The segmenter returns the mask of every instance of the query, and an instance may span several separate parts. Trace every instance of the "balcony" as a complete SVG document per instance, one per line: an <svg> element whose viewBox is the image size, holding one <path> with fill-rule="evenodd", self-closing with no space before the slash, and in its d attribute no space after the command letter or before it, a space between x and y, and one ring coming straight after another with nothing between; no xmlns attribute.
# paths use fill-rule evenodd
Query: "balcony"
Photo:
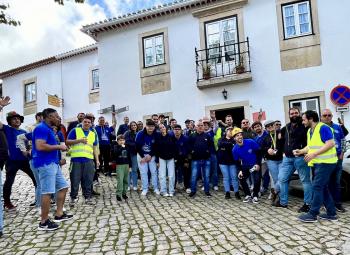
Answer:
<svg viewBox="0 0 350 255"><path fill-rule="evenodd" d="M223 46L218 45L213 47L213 45L207 49L195 50L197 79L197 87L201 89L230 84L252 81L250 62L249 40L247 37L246 41L231 44L227 44Z"/></svg>

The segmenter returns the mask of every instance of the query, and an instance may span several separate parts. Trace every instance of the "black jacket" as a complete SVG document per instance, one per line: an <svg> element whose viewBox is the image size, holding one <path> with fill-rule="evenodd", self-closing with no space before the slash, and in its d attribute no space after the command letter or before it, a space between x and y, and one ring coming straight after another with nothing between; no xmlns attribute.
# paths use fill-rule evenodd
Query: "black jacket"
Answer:
<svg viewBox="0 0 350 255"><path fill-rule="evenodd" d="M238 163L234 161L232 151L234 144L234 138L228 139L226 137L222 137L224 138L219 139L218 143L218 147L217 156L218 164L227 165L232 165Z"/></svg>
<svg viewBox="0 0 350 255"><path fill-rule="evenodd" d="M307 132L308 128L305 127L300 120L299 122L298 122L293 125L289 123L284 127L282 128L281 133L284 144L283 151L287 157L294 157L293 153L292 151L296 149L300 149L304 148L307 144Z"/></svg>
<svg viewBox="0 0 350 255"><path fill-rule="evenodd" d="M124 135L125 139L125 143L128 148L131 155L135 155L137 154L136 145L136 136L137 132L132 132L131 130L127 130Z"/></svg>
<svg viewBox="0 0 350 255"><path fill-rule="evenodd" d="M200 134L196 133L190 136L189 141L190 152L191 154L192 160L208 160L210 157L210 153L214 145L213 140L209 134L204 132Z"/></svg>
<svg viewBox="0 0 350 255"><path fill-rule="evenodd" d="M167 134L164 137L161 133L156 139L155 146L155 155L160 158L166 160L167 160L175 158L178 153L177 154L177 149L176 140L174 136Z"/></svg>
<svg viewBox="0 0 350 255"><path fill-rule="evenodd" d="M261 145L263 156L265 159L270 160L278 161L282 160L283 156L283 143L284 141L280 138L279 140L278 137L280 136L280 132L282 131L276 131L276 138L274 138L276 142L276 148L273 148L273 144L271 136L274 137L274 134L269 134L264 137L262 141ZM274 155L271 155L267 152L270 148L278 150L276 151L278 152Z"/></svg>
<svg viewBox="0 0 350 255"><path fill-rule="evenodd" d="M112 148L112 160L118 165L123 165L128 164L131 168L131 159L129 151L127 147L128 146L123 147L115 143L113 143Z"/></svg>

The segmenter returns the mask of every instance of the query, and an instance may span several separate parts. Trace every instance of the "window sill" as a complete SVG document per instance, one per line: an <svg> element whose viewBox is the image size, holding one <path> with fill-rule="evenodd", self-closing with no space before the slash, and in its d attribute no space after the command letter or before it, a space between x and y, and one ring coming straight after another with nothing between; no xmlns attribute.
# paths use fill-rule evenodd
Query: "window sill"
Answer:
<svg viewBox="0 0 350 255"><path fill-rule="evenodd" d="M23 114L26 115L35 114L37 111L37 101L31 101L33 102L28 102L24 103L23 110Z"/></svg>
<svg viewBox="0 0 350 255"><path fill-rule="evenodd" d="M99 93L100 90L98 89L93 89L95 90L90 90L89 94L94 94Z"/></svg>

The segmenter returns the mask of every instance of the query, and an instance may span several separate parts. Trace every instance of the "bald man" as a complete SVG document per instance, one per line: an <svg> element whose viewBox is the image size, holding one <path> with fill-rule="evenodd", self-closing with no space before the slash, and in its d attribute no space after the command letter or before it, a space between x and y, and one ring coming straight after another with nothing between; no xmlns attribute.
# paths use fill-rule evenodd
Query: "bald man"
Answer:
<svg viewBox="0 0 350 255"><path fill-rule="evenodd" d="M330 109L323 109L321 116L321 121L329 126L333 129L334 138L338 159L335 171L333 173L330 179L329 188L335 204L337 211L344 213L346 210L341 203L341 186L340 184L342 172L342 168L343 156L344 152L342 146L342 142L345 138L342 127L338 124L337 124L332 121L333 115Z"/></svg>

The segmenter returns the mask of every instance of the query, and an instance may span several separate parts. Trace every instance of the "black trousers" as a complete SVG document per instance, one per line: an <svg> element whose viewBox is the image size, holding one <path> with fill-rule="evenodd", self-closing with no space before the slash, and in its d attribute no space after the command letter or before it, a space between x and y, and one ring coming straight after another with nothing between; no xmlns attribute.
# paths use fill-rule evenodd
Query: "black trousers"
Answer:
<svg viewBox="0 0 350 255"><path fill-rule="evenodd" d="M240 181L241 185L245 194L245 196L251 196L250 189L248 185L247 180L251 175L253 177L251 178L254 184L253 191L253 197L259 197L260 188L262 175L261 172L261 168L259 171L255 171L251 173L250 173L249 169L245 168L242 170L243 176L242 180L241 178Z"/></svg>
<svg viewBox="0 0 350 255"><path fill-rule="evenodd" d="M12 160L8 159L6 163L6 177L3 188L3 192L4 204L9 203L11 202L10 198L12 189L12 186L15 180L16 175L18 171L18 170L22 170L24 172L31 178L34 185L36 188L36 183L33 172L30 168L29 161L27 160Z"/></svg>
<svg viewBox="0 0 350 255"><path fill-rule="evenodd" d="M106 173L110 173L111 172L109 164L110 163L110 159L111 147L110 145L101 145L100 143L99 147L100 151L99 159L100 163L99 171L102 172L102 165L104 169L105 174Z"/></svg>
<svg viewBox="0 0 350 255"><path fill-rule="evenodd" d="M185 189L191 188L190 187L191 173L191 169L190 167L191 163L188 163L188 166L185 166L185 163L183 159L177 159L175 163L175 187L178 182L178 181L182 182L183 180Z"/></svg>

